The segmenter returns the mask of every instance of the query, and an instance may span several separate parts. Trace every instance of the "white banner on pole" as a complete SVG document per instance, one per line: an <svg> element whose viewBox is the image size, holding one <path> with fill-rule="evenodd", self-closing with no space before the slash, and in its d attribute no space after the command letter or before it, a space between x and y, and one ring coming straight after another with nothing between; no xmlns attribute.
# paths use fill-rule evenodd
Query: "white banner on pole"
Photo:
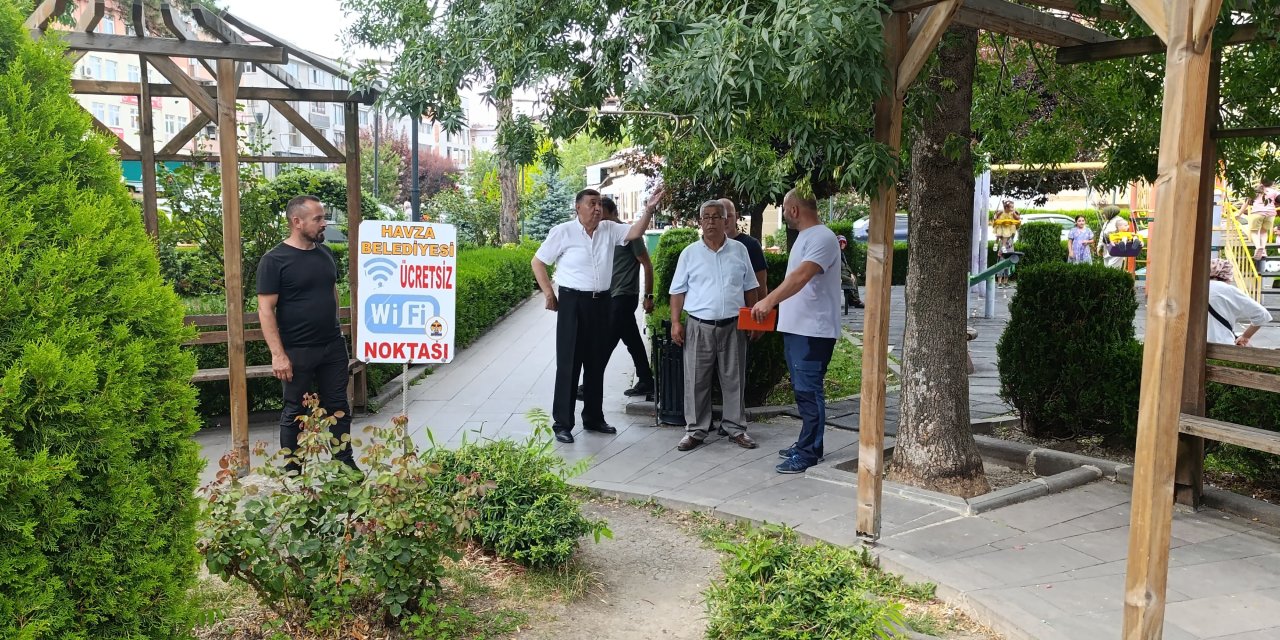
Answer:
<svg viewBox="0 0 1280 640"><path fill-rule="evenodd" d="M358 318L355 341L356 359L371 363L442 363L451 361L454 355L456 290L456 228L450 224L370 220L362 222L359 229L358 268Z"/></svg>

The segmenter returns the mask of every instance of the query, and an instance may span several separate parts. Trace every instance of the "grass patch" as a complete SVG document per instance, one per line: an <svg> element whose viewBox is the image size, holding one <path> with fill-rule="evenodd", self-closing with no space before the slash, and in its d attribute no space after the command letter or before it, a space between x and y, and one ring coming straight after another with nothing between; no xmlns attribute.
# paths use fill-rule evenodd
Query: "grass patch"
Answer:
<svg viewBox="0 0 1280 640"><path fill-rule="evenodd" d="M856 394L860 392L862 373L862 350L849 340L841 338L837 343L824 382L825 397L828 401ZM787 406L795 403L789 375L784 375L782 379L766 396L766 406Z"/></svg>

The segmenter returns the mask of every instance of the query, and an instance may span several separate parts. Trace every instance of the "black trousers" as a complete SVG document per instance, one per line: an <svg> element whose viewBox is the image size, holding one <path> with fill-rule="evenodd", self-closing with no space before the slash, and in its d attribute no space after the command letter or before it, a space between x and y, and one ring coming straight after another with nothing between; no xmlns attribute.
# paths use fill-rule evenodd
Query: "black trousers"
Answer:
<svg viewBox="0 0 1280 640"><path fill-rule="evenodd" d="M610 343L609 351L610 357L615 349L619 340L625 345L632 359L639 382L652 384L653 376L644 342L634 316L639 300L639 294L623 294L611 298L611 323L614 333L614 338Z"/></svg>
<svg viewBox="0 0 1280 640"><path fill-rule="evenodd" d="M570 431L575 424L576 389L579 376L583 378L583 424L593 426L604 423L603 404L603 376L611 345L616 343L609 325L611 301L608 291L594 295L561 287L559 291L556 336L556 360L555 389L552 407L553 429L557 431Z"/></svg>
<svg viewBox="0 0 1280 640"><path fill-rule="evenodd" d="M325 345L285 348L286 354L290 360L293 372L292 380L283 382L283 409L280 421L280 446L291 451L297 448L300 425L295 419L307 411L303 404L303 396L314 388L327 415L342 414L331 429L331 434L340 441L343 435L350 434L352 417L347 397L347 391L349 374L347 346L344 338L339 338ZM354 468L356 466L351 448L348 444L335 454L335 458ZM291 471L299 469L291 457L287 468Z"/></svg>

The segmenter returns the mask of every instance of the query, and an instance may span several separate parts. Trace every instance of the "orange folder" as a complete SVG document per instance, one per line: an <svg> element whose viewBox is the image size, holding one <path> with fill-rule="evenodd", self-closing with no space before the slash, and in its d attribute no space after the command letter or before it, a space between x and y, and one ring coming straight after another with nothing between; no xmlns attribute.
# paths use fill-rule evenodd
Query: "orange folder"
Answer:
<svg viewBox="0 0 1280 640"><path fill-rule="evenodd" d="M738 322L738 329L745 331L775 331L777 325L778 311L776 307L768 313L763 322L756 322L752 316L750 307L741 307L739 311Z"/></svg>

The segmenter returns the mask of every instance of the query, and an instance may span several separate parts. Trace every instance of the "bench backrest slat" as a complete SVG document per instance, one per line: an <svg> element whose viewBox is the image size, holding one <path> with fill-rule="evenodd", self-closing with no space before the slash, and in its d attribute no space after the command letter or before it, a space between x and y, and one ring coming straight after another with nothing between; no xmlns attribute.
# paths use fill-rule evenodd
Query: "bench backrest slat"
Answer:
<svg viewBox="0 0 1280 640"><path fill-rule="evenodd" d="M199 327L225 327L227 324L227 318L226 314L212 314L208 315L188 315L184 317L184 324L193 325ZM243 316L243 321L246 325L251 324L257 324L260 322L257 312L253 313L245 313ZM351 316L350 307L343 307L339 309L339 318L343 320L349 320Z"/></svg>

